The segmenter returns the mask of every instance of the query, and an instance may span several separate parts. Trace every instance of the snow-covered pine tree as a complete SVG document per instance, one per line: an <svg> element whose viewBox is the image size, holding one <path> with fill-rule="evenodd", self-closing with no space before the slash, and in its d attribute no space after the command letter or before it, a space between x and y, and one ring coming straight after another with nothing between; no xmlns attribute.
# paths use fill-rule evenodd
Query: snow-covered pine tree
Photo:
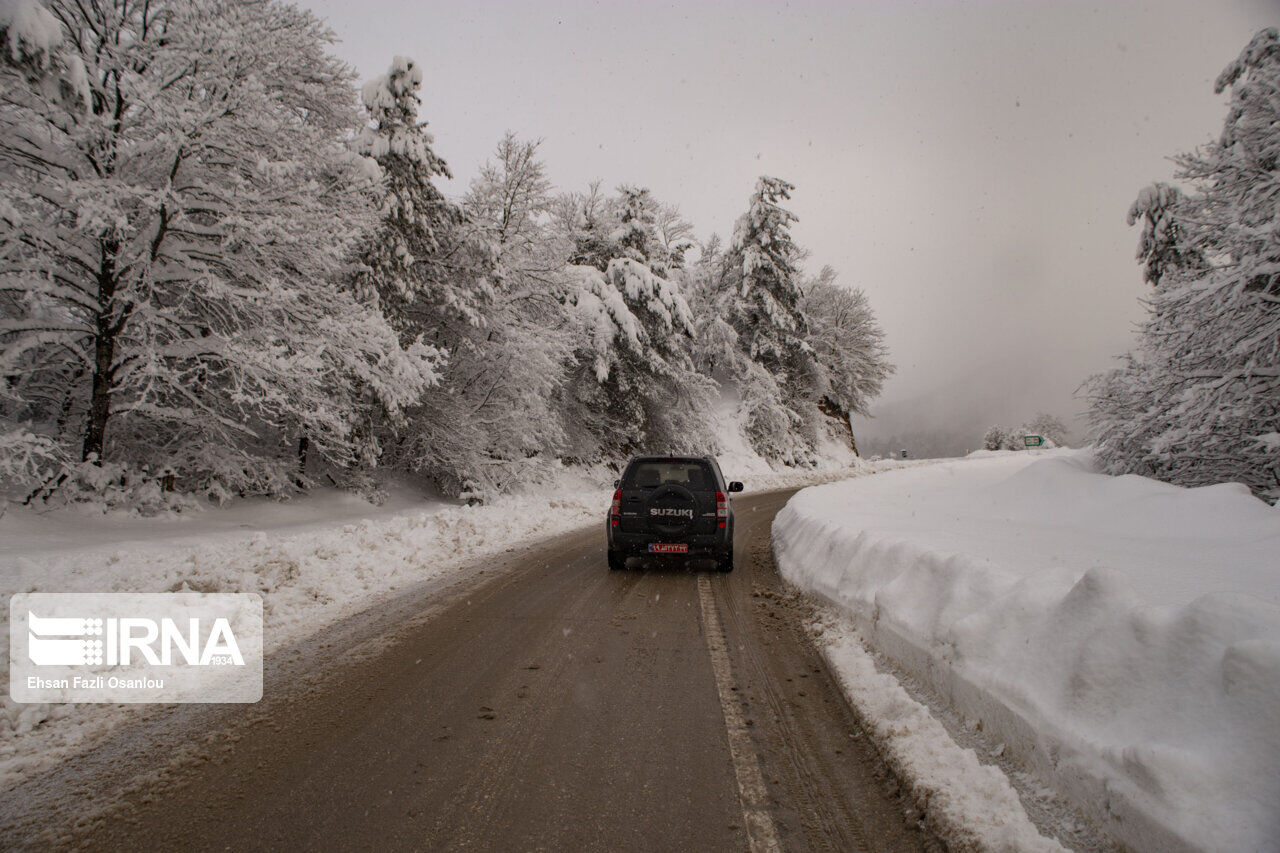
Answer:
<svg viewBox="0 0 1280 853"><path fill-rule="evenodd" d="M367 268L356 279L364 297L376 295L394 324L407 334L438 333L442 325L463 322L479 326L491 291L484 276L475 274L478 263L473 247L464 238L462 209L447 200L433 182L436 177L452 178L445 161L434 152L432 136L418 116L423 72L411 57L395 56L387 73L365 84L360 95L370 121L357 138L355 151L376 161L385 175L381 226L365 241L359 257ZM441 333L441 344L449 346L448 336Z"/></svg>
<svg viewBox="0 0 1280 853"><path fill-rule="evenodd" d="M215 494L291 488L296 464L292 445L307 435L312 452L344 465L368 450L354 429L370 399L395 412L434 380L433 354L420 344L401 345L385 321L335 284L353 239L373 223L369 194L377 168L342 145L357 123L348 71L325 51L332 36L313 15L281 3L196 0L179 4L38 2L21 0L0 15L0 83L7 106L0 113L0 258L0 419L49 436L76 458L176 470L182 484Z"/></svg>
<svg viewBox="0 0 1280 853"><path fill-rule="evenodd" d="M657 452L711 452L715 444L707 420L713 383L695 370L689 349L696 326L685 298L678 285L657 275L639 261L627 257L611 259L603 273L591 266L577 265L566 267L564 278L578 341L563 404L574 430L574 444L579 458L622 458L641 449Z"/></svg>
<svg viewBox="0 0 1280 853"><path fill-rule="evenodd" d="M661 248L657 238L655 204L649 189L624 185L618 188L619 196L616 202L618 226L611 237L621 247L622 256L635 259L646 265L656 274L665 277L667 271L664 257L655 257Z"/></svg>
<svg viewBox="0 0 1280 853"><path fill-rule="evenodd" d="M741 372L747 436L758 453L789 465L810 465L820 419L816 406L819 369L808 341L808 325L801 308L803 291L799 266L804 255L791 238L790 227L797 217L781 206L795 187L783 180L762 175L758 181L747 212L739 218L719 283L727 298L719 300L748 360L761 369Z"/></svg>
<svg viewBox="0 0 1280 853"><path fill-rule="evenodd" d="M663 209L647 189L621 186L617 197L605 198L594 183L588 193L564 196L554 206L556 227L573 246L562 280L562 297L570 309L574 339L572 364L560 400L569 437L569 455L579 459L615 458L642 449L671 453L680 448L709 451L715 444L707 420L714 383L696 371L691 355L694 326L682 284L655 271L675 272L674 259L656 226ZM678 231L678 211L667 226Z"/></svg>
<svg viewBox="0 0 1280 853"><path fill-rule="evenodd" d="M798 369L813 357L806 339L807 325L800 304L803 294L799 265L803 254L791 238L790 227L797 218L780 204L789 199L794 186L777 178L761 176L751 198L749 209L736 223L734 237L726 259L728 266L727 284L737 293L731 304L731 321L751 358L779 376Z"/></svg>
<svg viewBox="0 0 1280 853"><path fill-rule="evenodd" d="M1170 215L1182 227L1176 248L1182 258L1204 257L1206 264L1164 268L1141 331L1139 352L1120 369L1090 380L1090 404L1100 460L1108 471L1145 473L1188 486L1238 480L1271 502L1280 499L1280 218L1280 31L1271 28L1260 31L1215 82L1218 93L1231 88L1230 108L1219 140L1179 159L1179 177L1192 183L1194 192L1172 204Z"/></svg>
<svg viewBox="0 0 1280 853"><path fill-rule="evenodd" d="M1143 277L1145 282L1157 287L1167 271L1188 270L1203 271L1208 265L1202 252L1187 246L1182 225L1177 221L1175 211L1186 202L1180 190L1169 184L1157 182L1142 189L1128 212L1127 221L1130 226L1141 220L1142 230L1136 259L1143 263Z"/></svg>
<svg viewBox="0 0 1280 853"><path fill-rule="evenodd" d="M624 185L619 188L619 195L614 206L617 212L618 224L610 239L619 246L623 256L639 260L661 277L669 278L684 265L684 254L692 244L688 238L692 231L692 226L681 218L678 207L656 203L649 189Z"/></svg>
<svg viewBox="0 0 1280 853"><path fill-rule="evenodd" d="M600 193L598 183L593 183L587 194L572 194L565 199L574 212L567 230L574 244L570 264L594 266L602 272L613 258L628 257L641 262L660 277L667 278L684 265L684 253L693 246L689 238L693 227L681 218L678 207L658 203L649 189L625 184L618 187L616 196L605 198Z"/></svg>
<svg viewBox="0 0 1280 853"><path fill-rule="evenodd" d="M419 114L423 69L412 58L396 56L385 74L362 86L361 99L370 120L357 139L355 150L377 161L384 173L381 225L365 241L359 253L362 268L356 279L362 297L379 305L405 340L421 337L444 354L441 382L429 389L390 434L383 424L388 449L382 463L424 473L452 494L491 492L497 479L485 476L491 442L489 415L472 396L483 389L480 378L485 345L494 333L488 318L493 309L492 256L489 248L457 204L450 202L433 182L438 177L451 177L447 165L433 149L434 142Z"/></svg>
<svg viewBox="0 0 1280 853"><path fill-rule="evenodd" d="M617 240L619 221L617 201L603 196L599 180L590 184L586 193L566 193L558 199L556 220L562 237L570 241L573 247L569 257L569 264L576 266L592 266L603 272L611 259L625 255Z"/></svg>

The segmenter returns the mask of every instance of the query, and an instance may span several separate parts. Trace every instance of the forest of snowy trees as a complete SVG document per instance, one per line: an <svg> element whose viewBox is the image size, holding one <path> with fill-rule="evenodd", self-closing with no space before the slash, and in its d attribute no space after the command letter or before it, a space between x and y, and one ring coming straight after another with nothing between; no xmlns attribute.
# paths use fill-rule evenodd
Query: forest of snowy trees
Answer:
<svg viewBox="0 0 1280 853"><path fill-rule="evenodd" d="M132 3L14 0L0 9L0 476L11 493L46 501L117 495L163 503L169 494L284 494L320 481L367 489L380 471L419 472L454 495L485 496L536 478L544 465L612 463L638 451L715 452L714 402L727 390L740 398L747 439L764 458L788 465L810 465L825 433L849 440L849 416L863 413L891 370L878 326L863 293L838 286L830 268L806 277L786 204L794 187L770 176L742 190L746 205L729 242L698 242L675 206L639 185L561 193L551 186L536 143L508 133L461 199L448 199L435 184L450 174L419 114L422 68L397 56L385 75L363 86L328 52L332 39L323 22L287 3L239 0Z"/></svg>
<svg viewBox="0 0 1280 853"><path fill-rule="evenodd" d="M1280 32L1273 28L1260 31L1216 80L1216 92L1231 89L1229 112L1219 139L1195 152L1177 157L1178 177L1189 184L1187 192L1163 183L1143 189L1129 212L1129 221L1143 226L1138 256L1151 291L1137 351L1127 356L1120 367L1092 379L1087 387L1099 458L1108 472L1143 474L1190 486L1239 481L1273 504L1280 498L1280 218Z"/></svg>

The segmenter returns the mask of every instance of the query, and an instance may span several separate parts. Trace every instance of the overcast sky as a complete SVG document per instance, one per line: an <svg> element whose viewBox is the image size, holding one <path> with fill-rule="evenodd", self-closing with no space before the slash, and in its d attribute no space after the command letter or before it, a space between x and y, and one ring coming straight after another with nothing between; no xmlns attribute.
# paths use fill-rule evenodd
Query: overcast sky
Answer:
<svg viewBox="0 0 1280 853"><path fill-rule="evenodd" d="M831 264L844 285L864 289L883 325L897 370L863 435L1020 422L1043 409L1069 419L1084 408L1072 395L1081 381L1130 347L1144 286L1133 258L1139 235L1125 224L1125 213L1140 187L1174 174L1168 158L1216 137L1225 114L1225 97L1213 94L1213 81L1259 28L1280 24L1280 5L1262 0L1162 0L1158 2L1085 2L613 3L417 2L313 0L304 4L326 18L341 40L335 51L366 79L383 73L395 54L411 55L425 68L422 114L456 177L444 191L459 196L506 129L542 140L550 178L560 189L583 189L592 180L648 186L659 200L677 204L704 239L715 231L728 238L760 173L795 183L796 240L810 251L811 272Z"/></svg>

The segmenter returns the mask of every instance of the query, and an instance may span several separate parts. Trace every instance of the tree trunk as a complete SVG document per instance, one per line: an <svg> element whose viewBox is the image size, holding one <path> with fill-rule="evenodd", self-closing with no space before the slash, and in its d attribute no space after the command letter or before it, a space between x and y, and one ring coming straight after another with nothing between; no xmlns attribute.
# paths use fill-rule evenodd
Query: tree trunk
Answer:
<svg viewBox="0 0 1280 853"><path fill-rule="evenodd" d="M77 369L67 384L67 389L56 421L55 434L59 436L65 435L69 424L79 391L79 385L85 375L83 370Z"/></svg>
<svg viewBox="0 0 1280 853"><path fill-rule="evenodd" d="M117 282L114 260L116 245L110 241L102 241L98 279L98 309L95 317L94 362L90 407L81 460L88 461L92 455L100 464L102 459L106 429L111 412L111 398L113 387L115 341L124 324L123 314L116 316L114 300Z"/></svg>
<svg viewBox="0 0 1280 853"><path fill-rule="evenodd" d="M818 404L818 408L822 413L838 423L847 435L852 450L855 456L859 455L856 446L856 442L852 426L851 413L842 409L828 397L823 397Z"/></svg>
<svg viewBox="0 0 1280 853"><path fill-rule="evenodd" d="M297 485L301 488L305 488L305 482L306 472L309 449L309 437L304 433L299 439L297 451L298 461L298 476L296 480Z"/></svg>

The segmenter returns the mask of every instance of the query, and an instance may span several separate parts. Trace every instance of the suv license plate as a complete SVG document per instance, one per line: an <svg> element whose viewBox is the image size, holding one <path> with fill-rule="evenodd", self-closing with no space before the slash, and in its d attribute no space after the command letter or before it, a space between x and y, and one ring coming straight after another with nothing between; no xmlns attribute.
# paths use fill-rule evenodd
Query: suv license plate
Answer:
<svg viewBox="0 0 1280 853"><path fill-rule="evenodd" d="M649 546L649 553L684 554L688 554L688 545L685 543L651 543Z"/></svg>

